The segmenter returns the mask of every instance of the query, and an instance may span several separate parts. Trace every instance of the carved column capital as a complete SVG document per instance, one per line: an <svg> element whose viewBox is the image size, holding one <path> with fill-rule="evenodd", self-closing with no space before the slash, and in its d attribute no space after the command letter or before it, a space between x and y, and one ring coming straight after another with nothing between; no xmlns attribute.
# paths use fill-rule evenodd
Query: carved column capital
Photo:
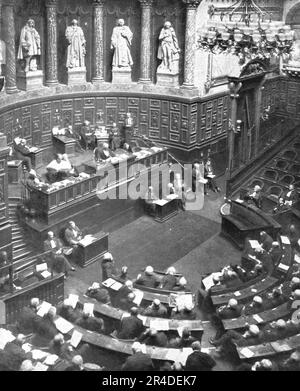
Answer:
<svg viewBox="0 0 300 391"><path fill-rule="evenodd" d="M92 5L95 7L103 7L106 1L107 0L92 0Z"/></svg>
<svg viewBox="0 0 300 391"><path fill-rule="evenodd" d="M141 2L141 7L152 7L154 0L139 0L140 4Z"/></svg>
<svg viewBox="0 0 300 391"><path fill-rule="evenodd" d="M199 5L201 2L201 0L182 0L185 5L186 3L186 7L189 9L197 9Z"/></svg>

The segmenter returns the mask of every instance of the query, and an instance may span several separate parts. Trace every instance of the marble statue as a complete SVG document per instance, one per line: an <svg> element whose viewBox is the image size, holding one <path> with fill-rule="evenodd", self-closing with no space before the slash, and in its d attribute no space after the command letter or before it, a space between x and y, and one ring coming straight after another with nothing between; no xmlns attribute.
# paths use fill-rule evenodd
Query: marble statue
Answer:
<svg viewBox="0 0 300 391"><path fill-rule="evenodd" d="M35 27L35 23L33 19L29 19L26 24L21 30L19 47L17 59L21 60L25 60L25 72L33 71L37 71L37 61L36 56L41 56L40 36Z"/></svg>
<svg viewBox="0 0 300 391"><path fill-rule="evenodd" d="M128 26L125 26L125 23L123 19L118 19L116 28L114 27L111 39L111 47L114 51L113 60L112 64L114 68L128 68L132 66L133 62L130 50L131 45L133 36L133 34Z"/></svg>
<svg viewBox="0 0 300 391"><path fill-rule="evenodd" d="M80 68L85 67L86 43L86 42L82 28L78 24L78 20L74 19L71 25L67 27L65 35L68 42L67 60L66 67L69 68Z"/></svg>
<svg viewBox="0 0 300 391"><path fill-rule="evenodd" d="M166 21L160 33L159 40L158 56L157 56L159 60L163 60L159 67L159 70L166 70L171 72L178 71L178 67L180 48L179 50L178 42L174 28L172 26L171 22Z"/></svg>

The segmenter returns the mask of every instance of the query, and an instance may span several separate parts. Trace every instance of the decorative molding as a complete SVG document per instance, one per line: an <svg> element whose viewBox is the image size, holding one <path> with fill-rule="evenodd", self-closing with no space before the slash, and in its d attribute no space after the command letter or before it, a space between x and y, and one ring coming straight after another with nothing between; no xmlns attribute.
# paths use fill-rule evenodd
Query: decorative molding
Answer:
<svg viewBox="0 0 300 391"><path fill-rule="evenodd" d="M153 4L154 0L138 0L140 3L142 8L146 8L150 7L151 8Z"/></svg>
<svg viewBox="0 0 300 391"><path fill-rule="evenodd" d="M182 0L185 5L186 3L186 7L189 9L193 9L196 10L201 2L201 0Z"/></svg>

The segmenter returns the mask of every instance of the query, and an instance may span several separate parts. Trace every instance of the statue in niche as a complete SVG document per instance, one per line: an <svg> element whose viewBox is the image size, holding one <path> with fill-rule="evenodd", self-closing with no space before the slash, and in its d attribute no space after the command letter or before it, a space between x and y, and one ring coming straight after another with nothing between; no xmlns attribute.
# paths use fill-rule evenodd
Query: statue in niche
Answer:
<svg viewBox="0 0 300 391"><path fill-rule="evenodd" d="M131 68L133 62L131 54L130 49L132 42L133 34L128 26L125 26L124 19L118 19L116 27L114 27L111 39L111 49L114 50L113 61L113 68Z"/></svg>
<svg viewBox="0 0 300 391"><path fill-rule="evenodd" d="M288 65L293 66L299 67L300 65L300 40L296 40L293 45L288 61Z"/></svg>
<svg viewBox="0 0 300 391"><path fill-rule="evenodd" d="M159 40L158 59L162 61L158 69L160 71L178 72L179 66L179 56L180 50L178 42L174 28L172 26L171 22L166 21L160 33Z"/></svg>
<svg viewBox="0 0 300 391"><path fill-rule="evenodd" d="M41 47L40 36L35 27L35 23L33 19L29 19L26 24L21 30L19 47L17 59L21 60L25 60L25 72L34 71L38 69L36 56L41 56Z"/></svg>
<svg viewBox="0 0 300 391"><path fill-rule="evenodd" d="M78 22L75 18L71 24L72 25L67 27L65 35L68 42L67 60L66 67L69 68L78 68L85 67L86 43L86 42L82 28L78 26Z"/></svg>

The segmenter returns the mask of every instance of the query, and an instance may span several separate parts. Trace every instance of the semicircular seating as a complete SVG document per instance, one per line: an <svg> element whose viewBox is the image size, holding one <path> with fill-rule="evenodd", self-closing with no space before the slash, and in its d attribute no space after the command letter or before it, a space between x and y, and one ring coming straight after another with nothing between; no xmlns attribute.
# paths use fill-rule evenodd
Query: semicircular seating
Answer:
<svg viewBox="0 0 300 391"><path fill-rule="evenodd" d="M263 177L270 180L275 181L277 181L278 177L278 173L274 170L270 169L266 169L263 173Z"/></svg>
<svg viewBox="0 0 300 391"><path fill-rule="evenodd" d="M289 186L291 184L295 182L295 178L291 175L285 175L281 178L280 178L279 182L285 185L285 186Z"/></svg>
<svg viewBox="0 0 300 391"><path fill-rule="evenodd" d="M298 164L293 164L292 166L291 164L290 171L293 175L294 174L299 175L300 173L300 165Z"/></svg>
<svg viewBox="0 0 300 391"><path fill-rule="evenodd" d="M282 156L287 159L290 160L294 160L296 158L297 154L295 151L291 150L287 150L283 152Z"/></svg>
<svg viewBox="0 0 300 391"><path fill-rule="evenodd" d="M284 160L278 160L275 165L276 167L277 168L281 170L286 170L289 164L290 163Z"/></svg>
<svg viewBox="0 0 300 391"><path fill-rule="evenodd" d="M283 191L281 187L277 186L272 186L267 189L267 194L271 197L277 199L282 195Z"/></svg>
<svg viewBox="0 0 300 391"><path fill-rule="evenodd" d="M300 150L300 142L295 142L293 145L293 146L295 149L296 150Z"/></svg>

